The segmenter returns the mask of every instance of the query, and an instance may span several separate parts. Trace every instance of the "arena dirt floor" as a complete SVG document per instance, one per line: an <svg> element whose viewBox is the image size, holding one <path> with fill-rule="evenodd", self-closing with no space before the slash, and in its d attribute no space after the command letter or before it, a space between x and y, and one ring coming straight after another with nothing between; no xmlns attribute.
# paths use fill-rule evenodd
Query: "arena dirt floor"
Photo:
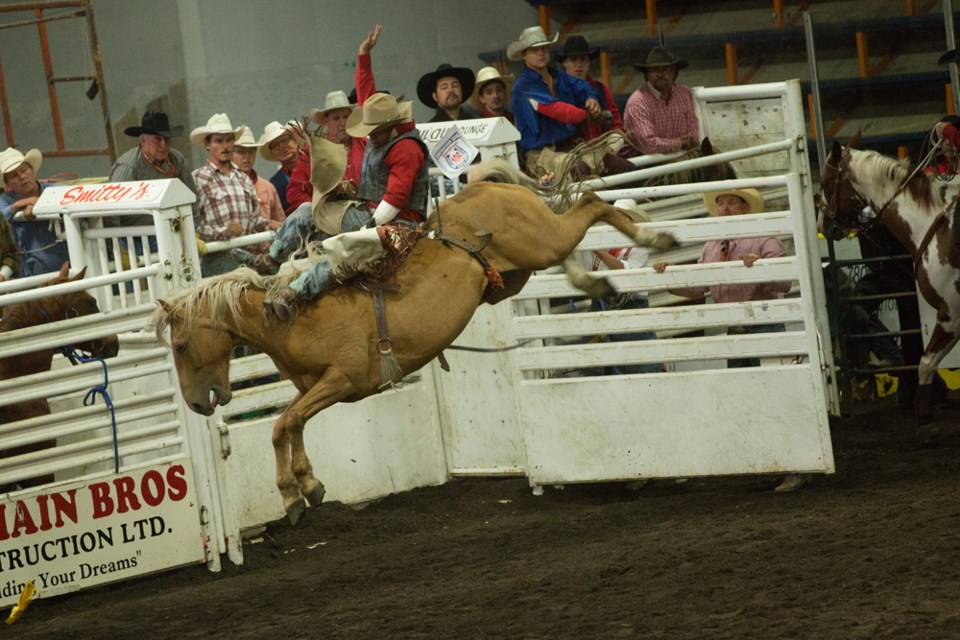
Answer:
<svg viewBox="0 0 960 640"><path fill-rule="evenodd" d="M775 494L773 478L748 477L654 482L635 492L620 484L576 485L535 497L522 479L466 479L394 496L359 510L327 503L295 528L277 522L245 549L246 564L213 575L201 565L68 596L35 601L16 625L0 629L0 637L31 639L218 638L241 639L384 638L760 638L927 639L960 637L960 410L940 410L941 437L934 443L918 444L910 417L887 400L833 422L837 474L816 477L794 494Z"/></svg>

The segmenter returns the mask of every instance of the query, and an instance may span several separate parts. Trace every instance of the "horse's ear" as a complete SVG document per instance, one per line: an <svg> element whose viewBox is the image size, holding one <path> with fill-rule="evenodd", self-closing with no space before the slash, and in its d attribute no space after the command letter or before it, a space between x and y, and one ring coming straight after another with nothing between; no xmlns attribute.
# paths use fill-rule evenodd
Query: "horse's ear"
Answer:
<svg viewBox="0 0 960 640"><path fill-rule="evenodd" d="M78 272L74 277L69 280L76 281L80 280L84 278L87 268L86 266ZM68 269L68 265L69 264L65 263L61 270L61 274L65 274Z"/></svg>
<svg viewBox="0 0 960 640"><path fill-rule="evenodd" d="M836 164L840 162L842 154L842 147L840 143L835 140L832 147L831 151L830 160Z"/></svg>
<svg viewBox="0 0 960 640"><path fill-rule="evenodd" d="M858 128L855 133L848 142L847 146L848 148L859 149L861 140L862 133L860 129Z"/></svg>
<svg viewBox="0 0 960 640"><path fill-rule="evenodd" d="M705 137L701 142L701 156L709 156L715 154L709 137Z"/></svg>
<svg viewBox="0 0 960 640"><path fill-rule="evenodd" d="M173 310L173 306L164 299L158 299L154 302L161 308L162 308L165 313L171 314Z"/></svg>
<svg viewBox="0 0 960 640"><path fill-rule="evenodd" d="M61 267L59 273L59 278L67 278L69 273L69 262L64 262Z"/></svg>

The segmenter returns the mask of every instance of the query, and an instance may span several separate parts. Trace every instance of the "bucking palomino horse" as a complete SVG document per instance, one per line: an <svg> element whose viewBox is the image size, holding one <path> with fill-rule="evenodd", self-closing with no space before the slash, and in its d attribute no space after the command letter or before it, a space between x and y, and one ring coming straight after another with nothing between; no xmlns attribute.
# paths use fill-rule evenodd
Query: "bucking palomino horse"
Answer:
<svg viewBox="0 0 960 640"><path fill-rule="evenodd" d="M859 149L860 135L859 130L844 148L836 141L821 173L820 226L827 236L836 237L838 233L881 223L906 249L913 261L914 273L920 291L924 298L937 312L937 321L920 361L918 371L919 384L916 401L917 420L921 427L933 420L934 394L933 379L939 364L960 339L960 249L954 240L952 215L960 192L960 181L934 182L930 175L877 152Z"/></svg>
<svg viewBox="0 0 960 640"><path fill-rule="evenodd" d="M9 306L0 322L0 334L25 328L100 312L96 301L87 291L76 291ZM25 354L0 358L0 381L48 371L51 367L55 349L49 348ZM0 407L0 424L8 424L51 413L46 397L32 400L25 400ZM96 358L108 358L116 356L119 344L116 334L72 345L74 349L87 353ZM56 447L56 439L37 440L28 434L21 436L14 435L14 439L27 441L23 444L0 450L0 458L7 458ZM69 265L65 262L58 275L41 286L46 287L77 281L83 278L86 272L85 268L72 277L68 276ZM49 483L54 479L52 473L23 479L17 483L23 488ZM0 486L0 492L10 491L12 486ZM4 436L5 446L9 444L10 436Z"/></svg>
<svg viewBox="0 0 960 640"><path fill-rule="evenodd" d="M329 290L283 325L264 316L262 303L267 289L277 285L282 276L262 277L245 268L206 281L198 287L159 302L152 320L161 339L167 326L182 393L191 410L207 416L231 400L229 360L235 345L251 345L266 353L295 386L298 394L275 422L272 438L276 459L277 482L289 520L295 524L306 509L304 498L314 507L321 503L325 488L315 476L304 448L303 431L307 419L337 402L353 402L379 392L385 383L380 361L381 342L370 294L348 284ZM563 263L594 223L607 222L640 245L666 248L676 244L672 237L634 225L626 211L613 207L590 193L562 214L555 214L533 192L522 186L485 181L470 184L454 197L443 201L425 224L426 235L414 244L405 261L389 279L392 286L383 291L389 336L401 373L410 374L436 358L462 332L481 302L496 303L519 291L533 272Z"/></svg>

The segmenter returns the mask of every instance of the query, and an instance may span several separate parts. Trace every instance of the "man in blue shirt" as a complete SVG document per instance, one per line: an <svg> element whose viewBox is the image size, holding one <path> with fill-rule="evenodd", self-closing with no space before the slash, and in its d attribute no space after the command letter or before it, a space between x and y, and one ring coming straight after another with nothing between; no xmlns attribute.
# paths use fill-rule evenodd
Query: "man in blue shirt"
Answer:
<svg viewBox="0 0 960 640"><path fill-rule="evenodd" d="M41 165L42 155L38 149L32 149L25 154L13 148L8 148L0 154L0 185L5 189L0 199L0 211L9 222L18 213L22 213L25 221L11 221L16 242L21 251L21 275L25 277L58 271L64 262L69 262L69 254L65 241L56 235L60 222L56 220L37 220L33 213L33 209L43 189L36 176L36 171Z"/></svg>
<svg viewBox="0 0 960 640"><path fill-rule="evenodd" d="M521 135L521 147L527 171L538 178L555 172L562 166L568 152L580 141L576 137L576 125L587 119L600 119L602 112L600 97L596 89L584 80L571 76L564 71L550 67L550 46L556 39L548 40L541 27L531 27L522 32L518 41L511 44L507 50L508 58L515 61L522 60L525 66L514 84L511 99L511 109L515 115L515 124ZM608 146L585 156L572 168L577 177L618 173L635 169L632 163L616 156L616 152L623 143L621 138Z"/></svg>

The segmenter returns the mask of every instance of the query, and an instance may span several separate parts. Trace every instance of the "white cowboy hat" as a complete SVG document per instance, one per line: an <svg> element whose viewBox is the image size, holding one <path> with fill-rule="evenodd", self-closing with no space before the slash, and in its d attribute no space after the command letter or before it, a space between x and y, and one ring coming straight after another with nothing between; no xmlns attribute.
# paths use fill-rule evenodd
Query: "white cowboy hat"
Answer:
<svg viewBox="0 0 960 640"><path fill-rule="evenodd" d="M241 132L234 142L234 146L249 148L259 148L263 143L254 138L252 130L249 126L243 125L239 128Z"/></svg>
<svg viewBox="0 0 960 640"><path fill-rule="evenodd" d="M651 218L649 216L638 204L634 199L619 199L612 203L614 207L627 211L629 216L633 222L639 222L643 223L650 222Z"/></svg>
<svg viewBox="0 0 960 640"><path fill-rule="evenodd" d="M491 66L480 69L477 73L475 87L473 92L468 101L471 106L475 108L478 112L482 111L484 105L480 102L479 98L483 88L487 83L498 80L504 84L505 88L507 105L509 104L512 87L515 77L513 74L503 75L494 67Z"/></svg>
<svg viewBox="0 0 960 640"><path fill-rule="evenodd" d="M522 55L528 48L556 43L559 37L559 32L552 39L548 39L542 27L538 26L525 29L521 32L518 40L507 46L507 56L510 61L518 61L522 59Z"/></svg>
<svg viewBox="0 0 960 640"><path fill-rule="evenodd" d="M223 134L232 133L238 137L242 128L233 128L227 115L223 113L218 113L210 117L205 126L195 128L189 135L191 142L199 146L204 146L206 137L215 134Z"/></svg>
<svg viewBox="0 0 960 640"><path fill-rule="evenodd" d="M310 113L311 117L319 116L324 117L331 110L347 108L353 110L357 108L357 104L350 104L347 94L343 91L337 90L328 93L325 98L323 109L312 109Z"/></svg>
<svg viewBox="0 0 960 640"><path fill-rule="evenodd" d="M10 147L0 153L0 187L6 187L5 182L4 175L16 169L25 162L29 164L37 172L42 164L42 153L37 149L31 149L25 154L14 148Z"/></svg>
<svg viewBox="0 0 960 640"><path fill-rule="evenodd" d="M276 161L276 159L270 148L271 143L283 135L287 134L293 136L297 141L301 138L286 126L281 124L277 120L267 124L260 139L260 155L267 160Z"/></svg>
<svg viewBox="0 0 960 640"><path fill-rule="evenodd" d="M749 213L760 213L764 211L764 201L763 197L757 189L749 188L743 189L733 189L704 193L704 205L711 215L716 215L717 211L717 200L720 196L727 195L737 196L747 203Z"/></svg>
<svg viewBox="0 0 960 640"><path fill-rule="evenodd" d="M377 93L366 100L362 108L353 112L348 120L346 130L351 137L363 138L382 126L412 121L412 101L400 102L394 96L383 93Z"/></svg>

